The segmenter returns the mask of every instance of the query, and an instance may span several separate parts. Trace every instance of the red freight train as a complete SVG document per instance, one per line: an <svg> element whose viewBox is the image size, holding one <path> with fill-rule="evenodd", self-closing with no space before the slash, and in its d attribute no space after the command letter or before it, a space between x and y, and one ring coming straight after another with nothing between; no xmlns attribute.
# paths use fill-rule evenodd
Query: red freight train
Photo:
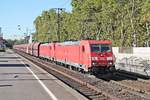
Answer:
<svg viewBox="0 0 150 100"><path fill-rule="evenodd" d="M114 71L115 69L115 58L112 51L112 42L108 40L83 40L79 41L69 41L61 43L44 43L46 44L38 43L33 43L29 45L26 44L22 45L17 45L13 48L27 53L37 57L42 58L48 59L57 63L59 63L63 64L72 68L75 68L81 71L98 73L106 71ZM23 46L26 50L22 50L22 48ZM32 53L32 54L28 52L27 51L33 52ZM33 48L29 50L27 50L29 48ZM29 46L33 45L32 46L32 47Z"/></svg>

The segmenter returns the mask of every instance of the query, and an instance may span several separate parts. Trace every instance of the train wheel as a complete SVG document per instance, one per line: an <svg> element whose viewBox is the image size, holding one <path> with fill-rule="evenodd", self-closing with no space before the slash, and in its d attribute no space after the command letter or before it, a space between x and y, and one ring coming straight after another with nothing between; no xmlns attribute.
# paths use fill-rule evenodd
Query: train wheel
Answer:
<svg viewBox="0 0 150 100"><path fill-rule="evenodd" d="M99 68L93 67L90 72L92 75L98 75L99 73Z"/></svg>
<svg viewBox="0 0 150 100"><path fill-rule="evenodd" d="M68 68L71 70L73 70L72 66L69 65Z"/></svg>
<svg viewBox="0 0 150 100"><path fill-rule="evenodd" d="M116 70L115 66L113 66L109 68L109 71L112 73L116 72Z"/></svg>

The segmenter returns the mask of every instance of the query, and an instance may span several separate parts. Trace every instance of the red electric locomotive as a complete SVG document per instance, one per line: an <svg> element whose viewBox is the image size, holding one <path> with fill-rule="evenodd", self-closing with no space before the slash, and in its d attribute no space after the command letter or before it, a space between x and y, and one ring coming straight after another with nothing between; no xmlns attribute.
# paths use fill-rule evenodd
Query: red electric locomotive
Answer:
<svg viewBox="0 0 150 100"><path fill-rule="evenodd" d="M91 72L98 73L102 71L103 72L107 71L111 71L115 70L115 58L112 51L112 45L111 47L112 42L108 40L99 40L101 41L95 40L82 40L80 41L70 41L62 43L56 43L55 46L55 60L62 63L73 66L80 70L86 71L87 72Z"/></svg>

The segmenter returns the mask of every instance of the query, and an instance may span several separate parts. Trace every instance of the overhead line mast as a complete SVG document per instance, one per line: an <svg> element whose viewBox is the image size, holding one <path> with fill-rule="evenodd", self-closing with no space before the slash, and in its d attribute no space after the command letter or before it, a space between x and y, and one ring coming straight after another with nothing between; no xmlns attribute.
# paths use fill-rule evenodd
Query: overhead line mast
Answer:
<svg viewBox="0 0 150 100"><path fill-rule="evenodd" d="M60 32L61 24L60 25L61 18L61 14L60 16L61 11L65 9L66 8L55 8L53 9L57 10L57 38L59 42L61 38L60 36Z"/></svg>

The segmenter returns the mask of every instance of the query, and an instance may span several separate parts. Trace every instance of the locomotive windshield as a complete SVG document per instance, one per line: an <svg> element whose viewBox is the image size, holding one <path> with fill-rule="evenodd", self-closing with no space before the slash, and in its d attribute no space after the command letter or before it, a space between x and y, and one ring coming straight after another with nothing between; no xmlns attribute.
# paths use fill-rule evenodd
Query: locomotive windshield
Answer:
<svg viewBox="0 0 150 100"><path fill-rule="evenodd" d="M92 44L91 47L91 52L111 52L111 45L107 44Z"/></svg>

